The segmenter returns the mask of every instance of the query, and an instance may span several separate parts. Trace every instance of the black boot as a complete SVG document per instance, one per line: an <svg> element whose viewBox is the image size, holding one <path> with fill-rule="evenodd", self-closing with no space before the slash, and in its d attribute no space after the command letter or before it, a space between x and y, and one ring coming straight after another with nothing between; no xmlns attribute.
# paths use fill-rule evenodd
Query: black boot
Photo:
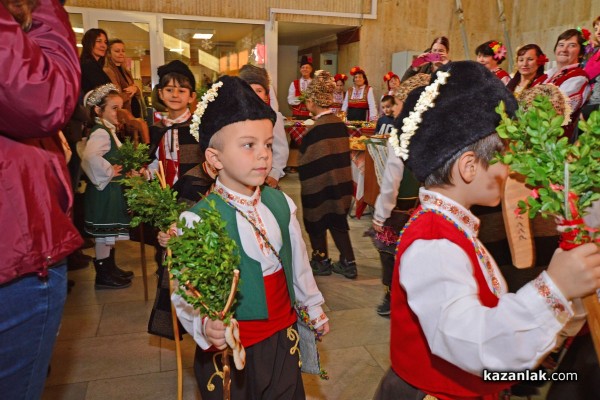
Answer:
<svg viewBox="0 0 600 400"><path fill-rule="evenodd" d="M386 286L385 289L385 294L382 303L377 307L377 311L378 315L386 317L390 315L391 310L390 297L390 287Z"/></svg>
<svg viewBox="0 0 600 400"><path fill-rule="evenodd" d="M94 260L94 265L96 270L95 287L97 289L117 289L126 288L131 286L131 281L117 276L112 273L112 266L109 258L98 260Z"/></svg>
<svg viewBox="0 0 600 400"><path fill-rule="evenodd" d="M115 251L114 247L110 250L110 254L109 259L112 267L113 267L112 271L113 275L130 280L134 275L135 274L131 271L127 271L123 270L117 266L115 258Z"/></svg>

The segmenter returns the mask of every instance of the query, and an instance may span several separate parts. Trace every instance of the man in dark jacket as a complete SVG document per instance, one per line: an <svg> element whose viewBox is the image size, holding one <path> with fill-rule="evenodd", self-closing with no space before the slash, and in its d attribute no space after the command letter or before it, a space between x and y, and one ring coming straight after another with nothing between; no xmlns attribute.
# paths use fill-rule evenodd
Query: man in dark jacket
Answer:
<svg viewBox="0 0 600 400"><path fill-rule="evenodd" d="M0 208L0 224L3 233L0 242L0 377L0 397L8 399L37 399L41 398L50 358L58 330L66 296L66 257L83 243L71 220L72 193L64 156L57 133L73 112L79 94L80 72L74 37L66 12L57 0L40 0L34 12L20 7L24 2L2 0L0 7L0 69L4 75L0 82ZM30 18L22 17L29 12Z"/></svg>

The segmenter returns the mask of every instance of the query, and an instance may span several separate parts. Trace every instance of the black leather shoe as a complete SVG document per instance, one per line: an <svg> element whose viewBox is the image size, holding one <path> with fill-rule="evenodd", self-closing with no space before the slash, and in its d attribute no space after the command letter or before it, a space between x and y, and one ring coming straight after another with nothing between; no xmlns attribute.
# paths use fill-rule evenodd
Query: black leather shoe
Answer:
<svg viewBox="0 0 600 400"><path fill-rule="evenodd" d="M131 281L117 276L112 273L112 267L109 262L108 258L99 260L95 260L94 263L96 270L95 289L119 289L126 288L131 286Z"/></svg>

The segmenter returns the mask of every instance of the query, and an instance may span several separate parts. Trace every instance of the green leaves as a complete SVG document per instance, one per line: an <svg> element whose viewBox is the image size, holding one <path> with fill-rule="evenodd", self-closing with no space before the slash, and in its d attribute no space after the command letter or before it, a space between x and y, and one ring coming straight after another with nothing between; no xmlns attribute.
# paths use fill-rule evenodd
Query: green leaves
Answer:
<svg viewBox="0 0 600 400"><path fill-rule="evenodd" d="M186 209L186 205L182 203L177 203L177 193L169 187L162 189L159 182L156 180L148 181L143 177L138 176L125 179L121 181L126 188L124 192L129 209L133 214L130 226L135 227L143 222L158 228L162 231L166 232L173 223L177 221L180 213Z"/></svg>
<svg viewBox="0 0 600 400"><path fill-rule="evenodd" d="M167 260L171 262L171 272L180 284L178 292L183 298L195 308L201 308L212 320L223 319L227 325L233 314L230 310L224 317L220 315L227 301L233 279L233 271L239 266L240 260L237 244L229 236L225 228L226 224L217 210L214 201L205 200L210 207L199 210L200 221L193 224L192 228L181 227L183 234L170 239L169 246L174 256ZM186 281L197 291L195 295L191 293L189 284L186 288Z"/></svg>
<svg viewBox="0 0 600 400"><path fill-rule="evenodd" d="M499 136L508 141L508 148L505 154L498 154L495 159L510 166L512 170L525 176L527 184L537 189L536 196L529 196L526 202L519 203L519 207L532 218L540 213L544 216L566 217L565 202L565 163L567 163L569 175L568 190L577 201L568 207L575 207L575 212L581 216L591 203L600 197L600 111L593 112L587 121L578 123L581 133L577 143L569 145L567 137L562 137L564 117L556 113L548 97L538 95L527 108L521 103L514 120L509 118L502 103L495 109L501 115L501 122L497 129Z"/></svg>
<svg viewBox="0 0 600 400"><path fill-rule="evenodd" d="M149 163L149 146L145 144L141 143L135 146L128 137L118 150L118 155L111 161L114 163L122 166L124 173L131 171L137 171L145 165Z"/></svg>

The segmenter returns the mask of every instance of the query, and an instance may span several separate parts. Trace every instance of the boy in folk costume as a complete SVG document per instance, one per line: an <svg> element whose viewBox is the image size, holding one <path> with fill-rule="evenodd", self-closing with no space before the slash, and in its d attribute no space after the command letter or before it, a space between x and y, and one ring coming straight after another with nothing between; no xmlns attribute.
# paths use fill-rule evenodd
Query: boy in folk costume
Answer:
<svg viewBox="0 0 600 400"><path fill-rule="evenodd" d="M195 78L188 66L178 59L158 68L159 83L158 94L159 98L166 107L167 114L161 121L150 128L151 144L151 154L155 158L148 168L152 174L159 169L157 162L161 161L165 170L166 183L178 192L178 198L193 204L200 200L200 196L206 193L214 181L206 171L203 163L205 160L199 145L199 138L190 133L191 113L189 107L196 99L195 87L196 83Z"/></svg>
<svg viewBox="0 0 600 400"><path fill-rule="evenodd" d="M458 399L498 399L498 393L511 383L483 382L484 371L514 371L534 368L565 336L577 332L584 321L584 313L580 298L600 287L600 253L596 245L588 244L569 251L556 251L547 270L515 293L507 293L506 284L494 261L478 239L479 221L468 209L473 205L495 206L500 201L501 189L508 173L506 165L489 163L503 145L495 130L501 118L494 111L500 101L504 101L508 114L514 114L517 106L513 96L493 74L477 63L466 61L451 63L441 67L426 88L413 91L408 97L398 121L399 138L392 147L425 186L420 191L421 205L401 232L392 282L391 315L391 370L383 377L375 399L419 399L429 395L441 400Z"/></svg>
<svg viewBox="0 0 600 400"><path fill-rule="evenodd" d="M204 114L192 126L192 134L197 129L207 161L219 172L214 188L208 196L182 215L188 224L199 219L196 212L207 205L207 200L215 201L217 209L225 221L229 236L237 242L240 255L240 283L235 315L239 323L241 341L246 350L246 367L242 370L231 369L231 399L305 399L297 351L291 351L297 343L289 338L296 325L297 316L293 306L295 302L306 307L312 324L323 335L329 331L328 319L321 308L324 301L312 275L300 226L295 216L296 206L288 196L263 184L271 168L273 133L276 114L266 103L257 96L246 82L237 77L223 76L209 90L212 100L199 103L197 113ZM180 321L198 344L194 364L195 372L202 399L222 399L222 386L218 383L214 391L207 390L207 383L215 372L215 363L222 370L219 356L213 361L215 350L225 348L225 327L221 321L213 321L194 309L175 293L172 298Z"/></svg>

